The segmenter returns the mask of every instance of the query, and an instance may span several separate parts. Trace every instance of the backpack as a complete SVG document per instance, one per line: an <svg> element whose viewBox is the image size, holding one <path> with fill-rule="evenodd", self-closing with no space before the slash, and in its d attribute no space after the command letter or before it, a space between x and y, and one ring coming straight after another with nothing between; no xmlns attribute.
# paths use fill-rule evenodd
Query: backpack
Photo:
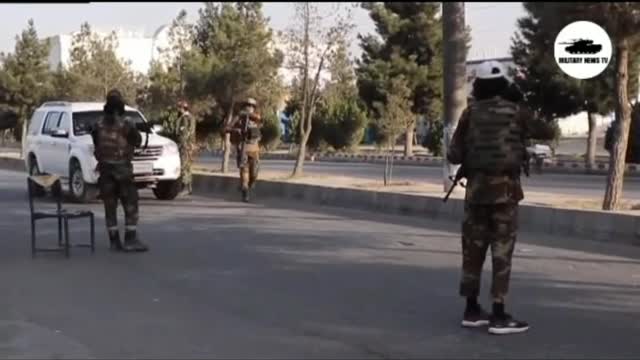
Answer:
<svg viewBox="0 0 640 360"><path fill-rule="evenodd" d="M479 172L491 175L499 175L519 173L525 154L524 137L523 130L516 116L519 111L518 104L499 98L494 98L475 102L469 109L469 125L465 139L467 146L464 163L468 172Z"/></svg>

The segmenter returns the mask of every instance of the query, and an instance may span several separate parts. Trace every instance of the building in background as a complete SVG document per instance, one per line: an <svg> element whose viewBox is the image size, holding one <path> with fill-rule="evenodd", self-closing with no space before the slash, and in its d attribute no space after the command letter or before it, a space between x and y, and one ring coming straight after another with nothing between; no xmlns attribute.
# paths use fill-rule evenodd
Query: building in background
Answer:
<svg viewBox="0 0 640 360"><path fill-rule="evenodd" d="M160 54L159 48L164 48L168 47L168 36L169 26L165 25L156 30L152 36L145 36L142 32L134 31L127 31L120 29L115 31L118 41L118 45L115 51L117 56L123 60L130 63L132 69L136 72L146 74L150 67L152 61L158 59ZM74 36L77 32L69 34L62 34L49 37L50 51L48 61L51 69L55 70L61 65L66 68L70 63L70 57ZM107 37L111 32L101 31L94 31L95 34L101 37Z"/></svg>

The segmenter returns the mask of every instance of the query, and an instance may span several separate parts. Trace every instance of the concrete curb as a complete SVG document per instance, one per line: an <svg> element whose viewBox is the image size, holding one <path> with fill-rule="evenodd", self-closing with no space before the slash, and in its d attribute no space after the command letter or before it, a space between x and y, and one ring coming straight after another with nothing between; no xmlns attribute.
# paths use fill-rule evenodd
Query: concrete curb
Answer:
<svg viewBox="0 0 640 360"><path fill-rule="evenodd" d="M257 185L259 197L284 199L307 202L311 204L331 206L377 212L386 214L418 216L439 220L460 222L464 212L464 200L452 198L444 204L440 197L371 191L345 188L335 188L323 186L282 182L278 181L260 180ZM532 205L521 205L519 217L520 226L523 230L535 233L582 238L600 241L631 245L640 245L640 216L626 214L584 210L563 209ZM213 174L193 174L193 192L203 196L238 192L238 178ZM0 168L8 170L25 171L23 159L0 157Z"/></svg>
<svg viewBox="0 0 640 360"><path fill-rule="evenodd" d="M258 195L262 198L278 198L313 204L378 212L385 214L418 216L439 220L461 222L464 211L464 200L451 198L447 203L443 203L440 197L394 193L390 193L344 188L335 188L313 185L260 180L257 186ZM519 219L521 229L529 232L586 239L630 245L640 245L640 216L626 214L584 210L563 209L531 205L521 205ZM194 174L194 191L201 195L208 195L238 192L238 178L212 174Z"/></svg>
<svg viewBox="0 0 640 360"><path fill-rule="evenodd" d="M562 174L608 175L609 164L604 162L597 162L596 167L592 169L587 167L584 162L560 160L546 161L543 164L543 172L547 173ZM385 164L385 156L381 155L372 155L350 154L336 153L334 154L319 154L307 155L307 160L311 161L361 163ZM405 157L403 156L394 156L394 164L401 165L411 165L416 166L420 165L437 167L442 165L442 157L418 156ZM260 156L266 160L295 160L295 155L291 154L282 154L264 153ZM640 177L640 164L627 164L626 169L625 176L634 177ZM222 155L221 151L214 151L209 154L216 155ZM530 171L535 172L535 166L532 162Z"/></svg>

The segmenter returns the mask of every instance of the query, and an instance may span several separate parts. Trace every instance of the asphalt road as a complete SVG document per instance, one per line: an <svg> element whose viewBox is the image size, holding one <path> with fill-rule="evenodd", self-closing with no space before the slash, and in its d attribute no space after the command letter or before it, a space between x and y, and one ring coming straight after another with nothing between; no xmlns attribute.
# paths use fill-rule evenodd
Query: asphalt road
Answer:
<svg viewBox="0 0 640 360"><path fill-rule="evenodd" d="M499 358L636 358L640 350L640 249L626 246L523 235L516 252L509 310L533 325L529 333L505 337L488 336L485 329L468 330L459 327L463 302L457 295L460 259L458 227L405 217L381 216L368 213L276 203L242 204L233 199L182 198L172 202L154 201L148 192L142 192L140 232L152 249L147 254L115 254L108 252L100 203L82 206L96 211L98 249L93 256L84 249L74 249L70 260L56 254L42 254L32 260L29 253L29 221L23 173L0 171L0 250L0 358L296 358ZM42 225L39 232L41 245L54 245L54 227ZM87 226L80 222L71 230L72 242L86 239ZM489 285L484 281L483 302Z"/></svg>
<svg viewBox="0 0 640 360"><path fill-rule="evenodd" d="M549 174L537 174L532 170L530 178L522 177L525 191L544 192L565 195L575 195L587 198L603 199L606 183L606 176L593 175ZM359 178L371 181L375 180L382 181L384 172L384 164L333 162L312 162L306 161L303 169L307 175L341 175ZM395 164L393 170L393 181L415 181L428 182L436 184L442 184L442 167L399 165ZM294 160L261 160L260 169L291 172L294 165ZM640 178L627 178L625 181L623 195L625 199L640 199ZM220 157L205 155L200 157L199 163L205 165L219 167Z"/></svg>

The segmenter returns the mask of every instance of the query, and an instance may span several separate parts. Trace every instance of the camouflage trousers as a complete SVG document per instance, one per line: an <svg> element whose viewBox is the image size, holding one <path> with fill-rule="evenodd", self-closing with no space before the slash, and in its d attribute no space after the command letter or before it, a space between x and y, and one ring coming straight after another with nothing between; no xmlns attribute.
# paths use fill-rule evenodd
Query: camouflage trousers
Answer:
<svg viewBox="0 0 640 360"><path fill-rule="evenodd" d="M133 180L133 170L131 164L102 164L99 166L100 176L98 182L102 199L104 204L107 230L112 231L118 228L117 214L118 200L122 204L125 216L125 224L127 230L135 230L138 223L139 214L138 207L138 190Z"/></svg>
<svg viewBox="0 0 640 360"><path fill-rule="evenodd" d="M259 169L259 151L257 147L246 144L244 153L242 153L238 147L237 156L237 165L240 171L240 176L241 190L248 190L252 188L257 180Z"/></svg>
<svg viewBox="0 0 640 360"><path fill-rule="evenodd" d="M181 165L181 178L183 187L190 195L192 192L192 176L193 154L193 150L188 146L181 146L179 150L180 150Z"/></svg>
<svg viewBox="0 0 640 360"><path fill-rule="evenodd" d="M460 295L466 297L478 297L480 290L481 275L487 251L490 246L492 255L492 270L493 274L491 292L492 298L502 300L508 293L511 269L511 264L516 238L518 223L518 203L507 203L505 204L481 205L465 204L465 215L462 227L462 251L463 255L462 276L460 287Z"/></svg>

